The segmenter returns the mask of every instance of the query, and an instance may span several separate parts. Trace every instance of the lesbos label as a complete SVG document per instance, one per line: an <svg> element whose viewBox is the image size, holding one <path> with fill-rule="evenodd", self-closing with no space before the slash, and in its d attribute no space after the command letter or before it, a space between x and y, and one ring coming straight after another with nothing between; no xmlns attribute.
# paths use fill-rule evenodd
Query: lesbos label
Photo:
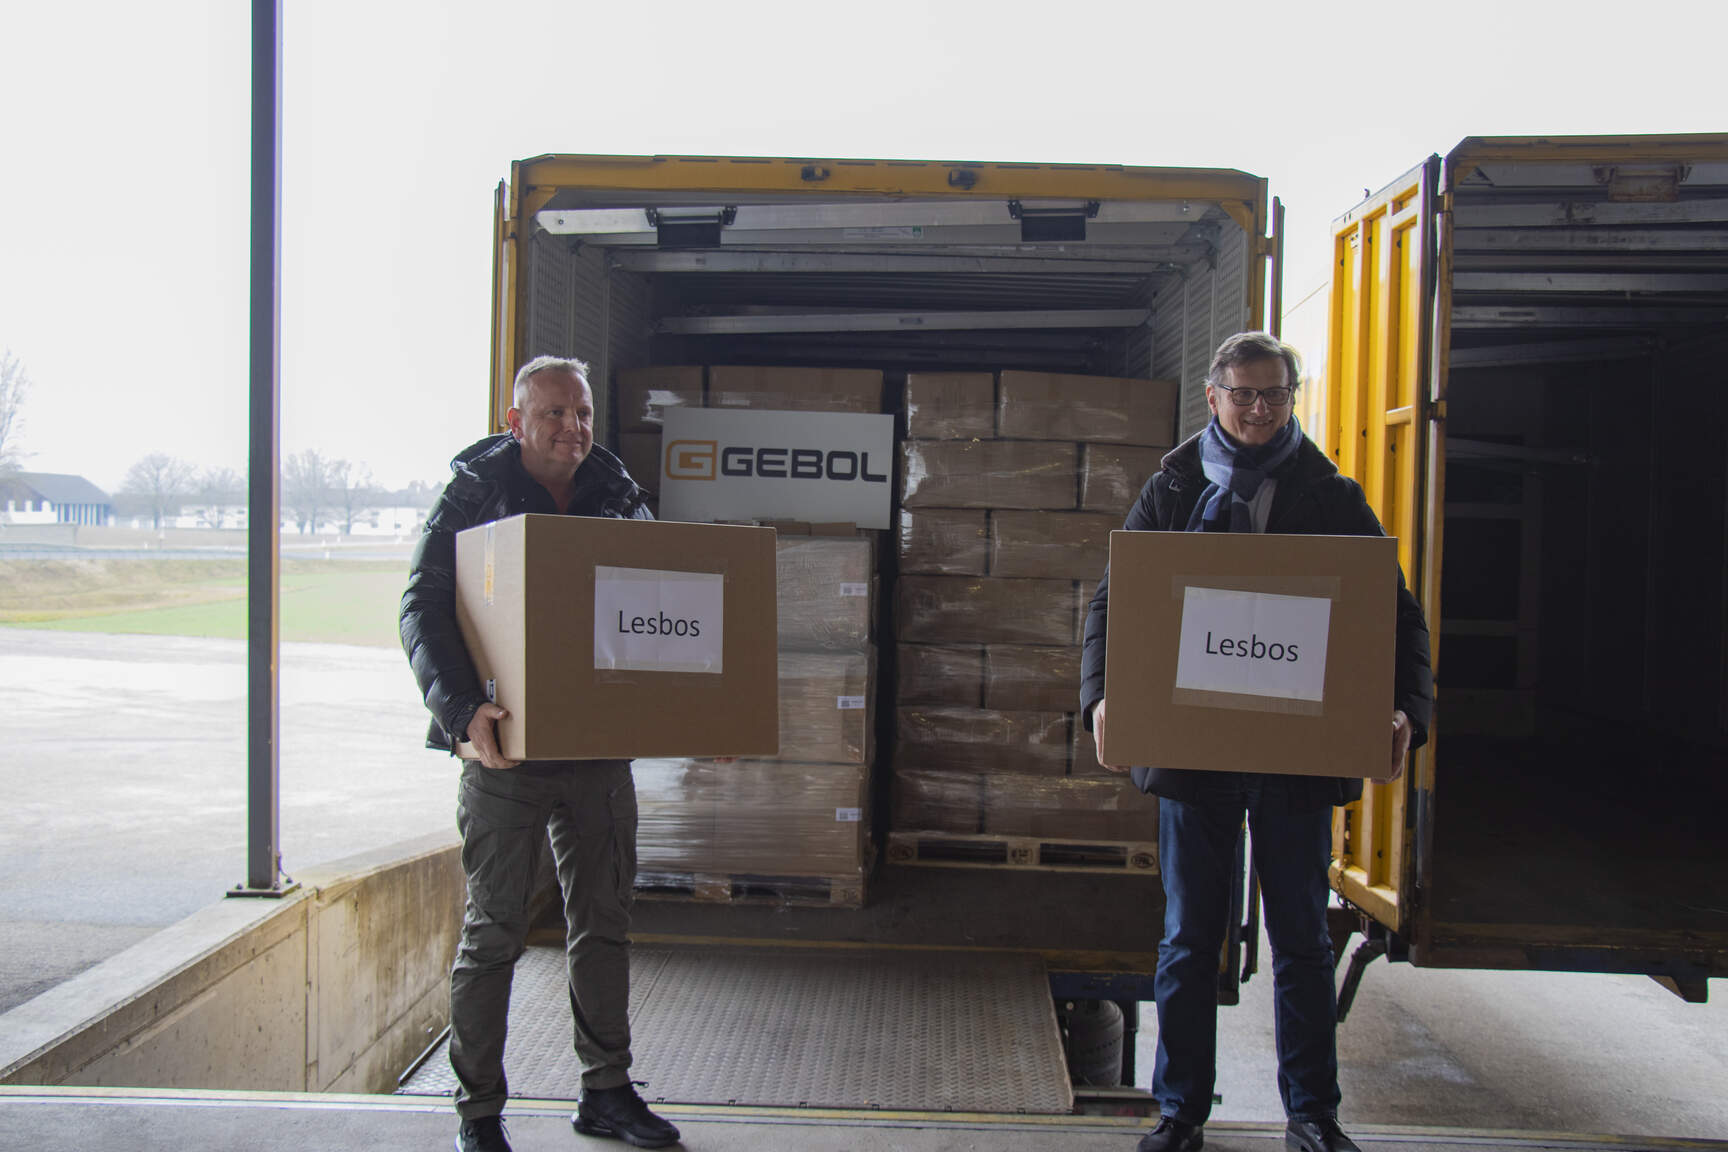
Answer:
<svg viewBox="0 0 1728 1152"><path fill-rule="evenodd" d="M724 575L595 566L594 666L599 669L678 672L723 673Z"/></svg>
<svg viewBox="0 0 1728 1152"><path fill-rule="evenodd" d="M1317 702L1323 700L1331 600L1321 597L1298 597L1186 586L1175 687L1185 689L1254 695Z"/></svg>

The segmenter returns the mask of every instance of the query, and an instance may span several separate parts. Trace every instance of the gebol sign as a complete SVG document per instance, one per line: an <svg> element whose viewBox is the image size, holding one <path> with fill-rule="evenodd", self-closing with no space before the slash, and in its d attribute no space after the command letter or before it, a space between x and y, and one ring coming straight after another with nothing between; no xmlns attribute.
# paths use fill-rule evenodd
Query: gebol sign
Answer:
<svg viewBox="0 0 1728 1152"><path fill-rule="evenodd" d="M893 418L889 415L678 408L666 410L659 478L661 519L699 522L750 519L853 523L864 528L889 528L892 482Z"/></svg>
<svg viewBox="0 0 1728 1152"><path fill-rule="evenodd" d="M652 570L595 565L594 664L596 669L678 672L723 673L724 576L720 574Z"/></svg>
<svg viewBox="0 0 1728 1152"><path fill-rule="evenodd" d="M1175 688L1319 702L1324 698L1326 660L1332 601L1323 597L1303 597L1188 586L1184 590Z"/></svg>

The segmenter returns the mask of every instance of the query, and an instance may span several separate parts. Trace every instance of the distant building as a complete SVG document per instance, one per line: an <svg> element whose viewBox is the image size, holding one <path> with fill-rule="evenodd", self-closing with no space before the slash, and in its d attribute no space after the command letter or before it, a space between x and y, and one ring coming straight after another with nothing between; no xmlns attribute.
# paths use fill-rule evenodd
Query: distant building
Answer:
<svg viewBox="0 0 1728 1152"><path fill-rule="evenodd" d="M114 518L111 498L88 480L78 475L20 472L0 481L0 521L13 524L53 524L108 525Z"/></svg>

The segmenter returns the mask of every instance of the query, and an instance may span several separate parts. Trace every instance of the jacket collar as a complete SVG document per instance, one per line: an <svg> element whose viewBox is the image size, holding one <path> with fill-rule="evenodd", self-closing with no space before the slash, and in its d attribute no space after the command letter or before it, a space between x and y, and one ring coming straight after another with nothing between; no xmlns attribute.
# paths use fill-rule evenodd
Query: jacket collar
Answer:
<svg viewBox="0 0 1728 1152"><path fill-rule="evenodd" d="M459 452L451 461L451 467L457 477L467 482L490 486L506 485L509 470L520 465L520 445L509 432L483 438ZM647 495L626 471L618 457L596 442L575 473L577 492L592 491L601 499L613 498L635 503L645 500Z"/></svg>

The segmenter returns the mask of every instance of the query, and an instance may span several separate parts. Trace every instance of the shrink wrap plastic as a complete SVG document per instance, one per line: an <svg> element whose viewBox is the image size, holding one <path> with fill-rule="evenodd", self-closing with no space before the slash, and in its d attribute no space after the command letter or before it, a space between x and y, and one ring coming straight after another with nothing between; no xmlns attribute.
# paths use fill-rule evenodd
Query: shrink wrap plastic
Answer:
<svg viewBox="0 0 1728 1152"><path fill-rule="evenodd" d="M773 759L791 762L868 765L872 746L873 705L870 689L873 654L779 652L779 753Z"/></svg>
<svg viewBox="0 0 1728 1152"><path fill-rule="evenodd" d="M906 574L982 575L987 571L988 513L982 510L925 509L920 510L902 509L899 514L899 572Z"/></svg>
<svg viewBox="0 0 1728 1152"><path fill-rule="evenodd" d="M1066 645L1080 643L1080 602L1074 581L978 577L908 575L898 580L897 637L903 643L955 644L984 643Z"/></svg>
<svg viewBox="0 0 1728 1152"><path fill-rule="evenodd" d="M706 405L712 408L799 411L881 413L883 406L883 377L880 370L823 368L728 366L709 367Z"/></svg>
<svg viewBox="0 0 1728 1152"><path fill-rule="evenodd" d="M906 430L908 438L916 440L950 440L993 439L996 434L995 376L990 372L923 373L908 373L905 389Z"/></svg>
<svg viewBox="0 0 1728 1152"><path fill-rule="evenodd" d="M899 705L942 705L978 708L983 702L984 649L977 645L957 646L900 644L897 650L897 692Z"/></svg>
<svg viewBox="0 0 1728 1152"><path fill-rule="evenodd" d="M1173 443L1178 385L1172 381L1072 375L1004 370L1000 375L997 392L997 435L1006 438L1103 442L1145 445L1167 445Z"/></svg>
<svg viewBox="0 0 1728 1152"><path fill-rule="evenodd" d="M1126 777L1086 778L916 770L895 773L893 822L896 830L1108 841L1155 841L1157 837L1157 798L1140 793Z"/></svg>
<svg viewBox="0 0 1728 1152"><path fill-rule="evenodd" d="M675 407L702 407L704 394L704 369L699 366L656 366L621 371L618 375L618 420L621 433L659 432L663 429L665 409Z"/></svg>
<svg viewBox="0 0 1728 1152"><path fill-rule="evenodd" d="M1082 649L1078 646L1052 647L1012 645L988 645L984 651L983 706L990 709L1072 712L1078 707Z"/></svg>
<svg viewBox="0 0 1728 1152"><path fill-rule="evenodd" d="M871 641L873 621L874 547L871 538L857 537L780 535L777 540L778 647L784 651L864 651Z"/></svg>
<svg viewBox="0 0 1728 1152"><path fill-rule="evenodd" d="M1074 512L1002 511L989 513L990 543L989 571L992 576L1071 579L1097 583L1108 565L1110 532L1121 527L1123 516Z"/></svg>
<svg viewBox="0 0 1728 1152"><path fill-rule="evenodd" d="M1008 712L974 708L932 706L899 708L897 722L896 772L931 769L1061 776L1066 773L1069 753L1069 716L1059 712Z"/></svg>
<svg viewBox="0 0 1728 1152"><path fill-rule="evenodd" d="M775 876L861 876L868 857L868 772L864 767L745 760L731 763L685 759L642 759L634 762L638 813L638 874L707 872Z"/></svg>
<svg viewBox="0 0 1728 1152"><path fill-rule="evenodd" d="M1077 506L1078 446L1071 444L1025 441L983 440L979 441L907 441L901 448L902 503L904 507L1041 509L1070 510Z"/></svg>
<svg viewBox="0 0 1728 1152"><path fill-rule="evenodd" d="M1118 529L1146 483L1158 470L1163 456L1169 448L1118 445L1086 444L1081 447L1080 504L1081 510L1114 516Z"/></svg>

